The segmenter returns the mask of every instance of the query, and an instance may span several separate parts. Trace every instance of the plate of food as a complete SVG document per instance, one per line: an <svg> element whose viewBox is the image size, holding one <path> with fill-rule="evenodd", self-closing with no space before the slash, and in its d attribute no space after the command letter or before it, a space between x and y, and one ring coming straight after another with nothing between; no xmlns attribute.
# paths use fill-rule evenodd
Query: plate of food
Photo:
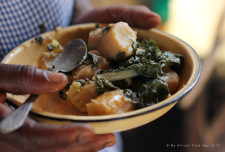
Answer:
<svg viewBox="0 0 225 152"><path fill-rule="evenodd" d="M85 60L75 69L72 72L66 73L69 81L66 87L58 92L49 94L40 95L35 102L31 111L31 116L38 121L44 123L60 124L77 123L89 123L94 129L96 134L108 133L124 131L144 125L160 117L170 110L176 103L187 95L196 84L200 76L201 68L201 63L197 54L193 48L180 39L169 34L156 29L146 30L131 28L126 22L120 22L109 24L95 24L97 23L75 25L63 29L59 28L53 31L42 34L25 42L13 50L4 58L3 63L12 64L32 65L41 68L53 71L54 67L49 63L62 51L64 46L70 41L78 38L83 40L87 44L88 54ZM7 97L9 105L19 106L26 100L29 95L16 95L8 94Z"/></svg>

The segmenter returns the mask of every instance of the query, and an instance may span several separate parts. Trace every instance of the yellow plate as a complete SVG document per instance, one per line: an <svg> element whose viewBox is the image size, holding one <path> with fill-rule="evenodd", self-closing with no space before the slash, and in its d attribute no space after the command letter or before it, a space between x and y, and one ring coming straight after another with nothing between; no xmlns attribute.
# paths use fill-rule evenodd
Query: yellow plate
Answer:
<svg viewBox="0 0 225 152"><path fill-rule="evenodd" d="M178 91L170 97L154 105L123 114L108 115L100 116L86 116L75 109L70 102L62 100L55 94L47 95L41 95L35 103L32 109L32 116L37 120L41 122L54 124L79 123L89 123L94 129L96 134L118 132L127 130L141 126L158 118L168 111L181 99L187 95L196 84L200 76L201 68L200 60L196 52L187 43L167 33L154 29L148 30L134 29L137 31L138 39L152 39L156 41L160 49L181 54L184 56L184 64L180 75L181 83ZM45 49L40 44L33 42L34 37L13 50L3 59L2 63L30 65L37 66L37 61L41 53ZM54 31L42 34L47 37L52 37L58 40L63 46L69 41L75 38L81 38L87 42L89 31L95 29L95 24L82 24L80 25L71 26L63 29L58 29ZM24 102L27 96L21 96L8 94L8 103L19 106Z"/></svg>

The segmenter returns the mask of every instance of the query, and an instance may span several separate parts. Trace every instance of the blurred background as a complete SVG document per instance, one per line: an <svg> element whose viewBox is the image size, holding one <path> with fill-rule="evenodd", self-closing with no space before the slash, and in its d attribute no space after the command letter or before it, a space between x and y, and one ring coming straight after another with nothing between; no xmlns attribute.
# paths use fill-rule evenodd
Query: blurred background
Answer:
<svg viewBox="0 0 225 152"><path fill-rule="evenodd" d="M121 133L124 140L124 152L166 152L170 151L189 152L225 152L225 67L225 0L141 0L90 0L93 6L97 7L114 4L144 5L160 15L162 19L161 24L156 28L172 34L183 40L193 47L200 56L202 63L202 73L199 82L192 92L181 101L165 115L151 123L135 129L124 132Z"/></svg>

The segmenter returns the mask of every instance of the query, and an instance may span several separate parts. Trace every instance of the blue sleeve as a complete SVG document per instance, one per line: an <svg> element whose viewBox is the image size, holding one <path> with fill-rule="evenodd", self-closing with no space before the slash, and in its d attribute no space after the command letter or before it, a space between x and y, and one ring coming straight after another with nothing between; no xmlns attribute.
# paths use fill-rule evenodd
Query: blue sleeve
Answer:
<svg viewBox="0 0 225 152"><path fill-rule="evenodd" d="M8 52L28 39L37 35L40 34L40 25L44 23L46 31L54 30L58 26L64 27L69 26L75 2L74 0L16 0L1 0L0 3L0 61Z"/></svg>

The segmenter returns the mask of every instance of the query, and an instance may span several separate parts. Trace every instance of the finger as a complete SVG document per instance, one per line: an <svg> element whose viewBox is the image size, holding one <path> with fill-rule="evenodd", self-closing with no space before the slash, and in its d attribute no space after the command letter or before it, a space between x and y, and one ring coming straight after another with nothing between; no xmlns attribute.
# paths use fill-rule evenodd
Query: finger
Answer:
<svg viewBox="0 0 225 152"><path fill-rule="evenodd" d="M0 142L0 152L22 152L19 150L14 148L6 143L2 142Z"/></svg>
<svg viewBox="0 0 225 152"><path fill-rule="evenodd" d="M24 124L24 126L15 132L11 134L2 135L2 139L3 137L7 143L19 149L23 149L23 151L48 151L46 152L62 149L67 147L71 147L73 145L78 145L87 142L93 138L94 134L93 130L90 126L82 124L75 124L60 126L55 125L39 124L27 123L29 124Z"/></svg>
<svg viewBox="0 0 225 152"><path fill-rule="evenodd" d="M129 23L133 25L130 26L146 29L149 29L155 27L160 24L161 19L159 15L151 11L145 6L136 6L132 8L130 7L128 7L127 10L122 13L122 17L125 19L123 20Z"/></svg>
<svg viewBox="0 0 225 152"><path fill-rule="evenodd" d="M4 105L6 98L6 93L4 91L0 91L0 103L3 103Z"/></svg>
<svg viewBox="0 0 225 152"><path fill-rule="evenodd" d="M160 23L161 19L159 15L149 10L147 7L143 6L137 6L119 5L112 5L114 6L109 6L91 10L76 20L77 23L97 22L104 23L113 23L121 21L127 22L130 26L146 29L152 28L157 26Z"/></svg>
<svg viewBox="0 0 225 152"><path fill-rule="evenodd" d="M69 148L62 150L56 152L70 152L74 151L79 152L95 152L103 149L109 147L113 146L116 142L116 138L115 135L111 134L105 134L101 135L96 135L90 142L81 144L79 145L75 145Z"/></svg>
<svg viewBox="0 0 225 152"><path fill-rule="evenodd" d="M41 69L26 65L16 65L0 64L0 69L1 73L0 78L0 90L4 90L4 91L16 94L23 94L27 93L36 94L43 94L51 92L55 92L63 88L67 83L67 78L64 74L56 73Z"/></svg>
<svg viewBox="0 0 225 152"><path fill-rule="evenodd" d="M12 112L12 110L7 106L1 103L0 104L0 120L4 118Z"/></svg>

